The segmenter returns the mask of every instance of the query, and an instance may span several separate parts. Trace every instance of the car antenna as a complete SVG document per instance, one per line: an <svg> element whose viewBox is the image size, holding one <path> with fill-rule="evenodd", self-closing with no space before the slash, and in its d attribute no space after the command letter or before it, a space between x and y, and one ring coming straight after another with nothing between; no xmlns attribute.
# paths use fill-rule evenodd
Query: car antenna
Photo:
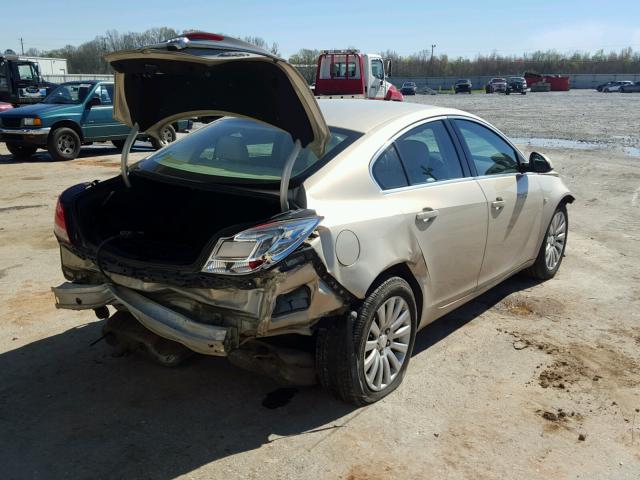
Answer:
<svg viewBox="0 0 640 480"><path fill-rule="evenodd" d="M131 148L137 137L139 130L139 126L137 122L133 125L132 129L126 139L122 150L121 161L121 175L126 186L131 188L131 184L128 176L129 172L128 167L128 158Z"/></svg>

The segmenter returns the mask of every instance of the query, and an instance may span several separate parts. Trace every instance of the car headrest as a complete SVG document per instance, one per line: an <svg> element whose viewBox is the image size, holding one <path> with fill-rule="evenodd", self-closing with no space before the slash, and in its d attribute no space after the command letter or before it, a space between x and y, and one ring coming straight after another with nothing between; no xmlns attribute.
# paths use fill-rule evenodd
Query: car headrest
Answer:
<svg viewBox="0 0 640 480"><path fill-rule="evenodd" d="M221 160L230 161L248 161L248 150L244 140L238 137L230 136L225 136L218 139L216 143L215 150L216 157Z"/></svg>

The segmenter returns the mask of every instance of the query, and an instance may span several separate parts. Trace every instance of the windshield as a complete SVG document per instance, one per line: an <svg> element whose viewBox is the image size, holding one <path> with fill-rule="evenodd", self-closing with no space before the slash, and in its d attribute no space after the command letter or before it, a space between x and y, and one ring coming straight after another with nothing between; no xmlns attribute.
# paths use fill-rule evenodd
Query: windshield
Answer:
<svg viewBox="0 0 640 480"><path fill-rule="evenodd" d="M55 89L44 99L42 103L49 104L79 104L83 102L94 85L92 84L75 83L73 84L64 84L59 86Z"/></svg>
<svg viewBox="0 0 640 480"><path fill-rule="evenodd" d="M286 160L293 148L293 143L290 135L282 130L252 120L228 117L224 117L192 133L178 142L173 143L135 165L141 171L200 181L213 181L230 183L241 182L250 183L279 181ZM292 174L293 178L304 173L311 174L352 143L361 134L347 130L330 128L331 136L323 157L319 158L309 149L303 149L295 161Z"/></svg>

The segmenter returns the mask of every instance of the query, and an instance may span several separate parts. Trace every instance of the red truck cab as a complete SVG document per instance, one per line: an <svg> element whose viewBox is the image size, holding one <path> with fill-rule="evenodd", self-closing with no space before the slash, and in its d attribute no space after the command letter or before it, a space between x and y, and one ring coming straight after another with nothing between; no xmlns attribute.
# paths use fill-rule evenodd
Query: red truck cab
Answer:
<svg viewBox="0 0 640 480"><path fill-rule="evenodd" d="M317 98L361 98L403 101L403 96L395 86L386 80L389 69L389 63L385 64L381 56L374 54L363 54L356 50L326 50L321 52L318 60L315 87L315 94Z"/></svg>

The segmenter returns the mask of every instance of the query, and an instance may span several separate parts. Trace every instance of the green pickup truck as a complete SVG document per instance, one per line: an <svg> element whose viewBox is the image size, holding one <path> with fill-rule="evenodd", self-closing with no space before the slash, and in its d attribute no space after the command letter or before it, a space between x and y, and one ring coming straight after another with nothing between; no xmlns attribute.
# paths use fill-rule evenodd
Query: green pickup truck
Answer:
<svg viewBox="0 0 640 480"><path fill-rule="evenodd" d="M40 148L47 149L54 160L70 160L76 158L79 154L81 146L97 142L112 142L116 148L122 149L131 128L113 119L113 109L114 87L113 83L100 81L80 81L61 84L46 97L41 103L13 109L0 114L0 142L5 142L8 149L15 157L28 158ZM186 131L192 127L191 120L180 120L162 128L158 139L141 134L137 139L150 141L156 149L176 139L176 131Z"/></svg>

